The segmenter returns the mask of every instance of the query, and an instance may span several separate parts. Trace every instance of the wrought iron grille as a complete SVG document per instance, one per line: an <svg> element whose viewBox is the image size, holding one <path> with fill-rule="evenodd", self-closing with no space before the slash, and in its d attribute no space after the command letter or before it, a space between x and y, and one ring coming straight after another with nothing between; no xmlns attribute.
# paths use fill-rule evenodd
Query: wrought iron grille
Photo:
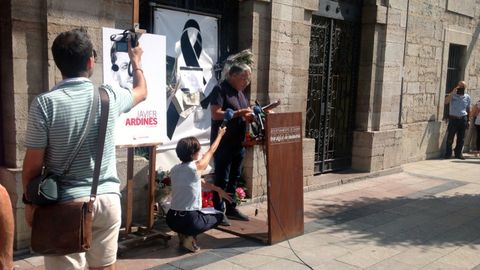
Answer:
<svg viewBox="0 0 480 270"><path fill-rule="evenodd" d="M358 59L359 27L357 23L316 16L313 16L312 21L310 48L309 79L309 90L307 99L306 118L306 137L315 139L315 174L351 167L352 139L354 106L357 81Z"/></svg>

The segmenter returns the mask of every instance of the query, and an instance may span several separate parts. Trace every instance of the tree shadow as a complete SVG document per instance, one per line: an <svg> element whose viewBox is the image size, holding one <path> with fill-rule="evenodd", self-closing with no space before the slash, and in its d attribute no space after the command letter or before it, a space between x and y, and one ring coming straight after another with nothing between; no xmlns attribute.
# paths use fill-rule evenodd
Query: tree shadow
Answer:
<svg viewBox="0 0 480 270"><path fill-rule="evenodd" d="M419 246L439 246L443 247L463 245L476 245L480 244L480 201L480 195L435 196L433 192L419 192L410 196L387 199L381 199L363 198L334 205L329 202L318 203L318 207L323 210L306 212L304 216L317 219L313 223L305 227L309 230L322 230L334 236L338 234L347 232L350 236L347 242L352 243L358 243L370 241L374 241L382 245Z"/></svg>

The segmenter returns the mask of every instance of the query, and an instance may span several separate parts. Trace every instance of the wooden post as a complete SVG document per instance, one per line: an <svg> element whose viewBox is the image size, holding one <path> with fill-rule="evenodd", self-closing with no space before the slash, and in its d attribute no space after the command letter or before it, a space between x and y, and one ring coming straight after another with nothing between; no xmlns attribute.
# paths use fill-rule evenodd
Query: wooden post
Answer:
<svg viewBox="0 0 480 270"><path fill-rule="evenodd" d="M132 221L133 207L133 175L134 153L134 147L129 147L127 150L127 179L126 190L127 188L126 195L127 199L126 220L126 234L132 233L131 232Z"/></svg>
<svg viewBox="0 0 480 270"><path fill-rule="evenodd" d="M133 29L138 30L139 28L139 0L133 0L132 6L133 4L132 13L132 25Z"/></svg>
<svg viewBox="0 0 480 270"><path fill-rule="evenodd" d="M148 221L148 229L152 229L154 224L154 207L156 199L155 200L156 184L156 150L156 145L154 145L149 147L149 190L148 207L149 211L148 218L147 223Z"/></svg>

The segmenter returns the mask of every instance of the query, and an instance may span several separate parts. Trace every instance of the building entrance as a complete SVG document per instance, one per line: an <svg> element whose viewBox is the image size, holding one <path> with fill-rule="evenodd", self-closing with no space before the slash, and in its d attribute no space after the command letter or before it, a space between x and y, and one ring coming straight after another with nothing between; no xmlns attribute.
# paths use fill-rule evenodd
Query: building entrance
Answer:
<svg viewBox="0 0 480 270"><path fill-rule="evenodd" d="M361 5L356 1L320 1L320 10L312 17L312 24L310 46L309 78L306 115L306 137L315 139L315 175L331 171L349 168L351 164L355 102L358 77L358 65L360 26L359 22Z"/></svg>

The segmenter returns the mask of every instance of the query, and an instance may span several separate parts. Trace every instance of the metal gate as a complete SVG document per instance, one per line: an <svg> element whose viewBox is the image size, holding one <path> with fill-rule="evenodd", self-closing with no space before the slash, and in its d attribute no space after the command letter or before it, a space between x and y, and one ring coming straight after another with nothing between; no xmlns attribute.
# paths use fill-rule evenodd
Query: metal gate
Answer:
<svg viewBox="0 0 480 270"><path fill-rule="evenodd" d="M320 6L320 11L327 14L320 14L323 16L313 16L312 21L310 48L309 79L306 115L306 137L315 139L315 174L344 169L351 167L353 125L355 100L357 85L359 42L360 26L357 19L350 21L345 19L338 11L343 7L336 1L323 1L324 7ZM336 11L333 16L325 17L330 12L325 3L332 4L331 8ZM355 13L351 12L351 17L355 17ZM356 6L346 5L351 8Z"/></svg>

